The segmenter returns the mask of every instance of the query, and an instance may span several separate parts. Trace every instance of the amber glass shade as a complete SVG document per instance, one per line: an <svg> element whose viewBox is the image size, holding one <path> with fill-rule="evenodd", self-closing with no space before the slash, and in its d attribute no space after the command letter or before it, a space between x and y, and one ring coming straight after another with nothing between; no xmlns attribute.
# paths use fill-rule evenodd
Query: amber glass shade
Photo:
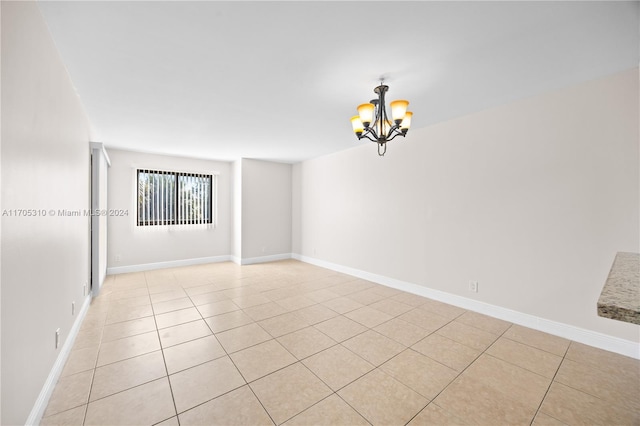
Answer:
<svg viewBox="0 0 640 426"><path fill-rule="evenodd" d="M375 108L374 104L370 103L365 103L367 104L362 104L358 106L359 117L364 127L368 127L368 126L373 120L374 112Z"/></svg>
<svg viewBox="0 0 640 426"><path fill-rule="evenodd" d="M404 118L401 123L400 126L401 130L406 131L408 131L410 127L413 113L408 111L405 114Z"/></svg>
<svg viewBox="0 0 640 426"><path fill-rule="evenodd" d="M353 129L354 133L359 134L363 133L364 129L364 126L358 115L351 117L351 122Z"/></svg>
<svg viewBox="0 0 640 426"><path fill-rule="evenodd" d="M391 111L394 122L398 124L404 119L407 109L409 102L405 100L395 100L390 103Z"/></svg>

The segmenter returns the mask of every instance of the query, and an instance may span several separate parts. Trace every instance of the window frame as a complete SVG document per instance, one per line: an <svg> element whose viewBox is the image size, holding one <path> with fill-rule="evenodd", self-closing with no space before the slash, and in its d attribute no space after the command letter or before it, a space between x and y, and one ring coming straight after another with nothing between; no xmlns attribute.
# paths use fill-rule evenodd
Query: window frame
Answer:
<svg viewBox="0 0 640 426"><path fill-rule="evenodd" d="M199 226L215 227L217 218L217 173L213 172L180 171L176 170L164 170L153 168L149 168L135 167L135 190L134 195L135 213L135 224L136 228L145 229L152 229L162 227L176 226L195 227ZM139 193L140 187L140 174L143 173L173 176L175 182L171 197L171 206L172 218L161 220L156 218L152 220L145 220L141 218ZM180 177L192 177L208 179L209 187L207 197L208 206L204 209L210 214L204 220L184 219L180 219L180 198L179 194L181 186L180 181Z"/></svg>

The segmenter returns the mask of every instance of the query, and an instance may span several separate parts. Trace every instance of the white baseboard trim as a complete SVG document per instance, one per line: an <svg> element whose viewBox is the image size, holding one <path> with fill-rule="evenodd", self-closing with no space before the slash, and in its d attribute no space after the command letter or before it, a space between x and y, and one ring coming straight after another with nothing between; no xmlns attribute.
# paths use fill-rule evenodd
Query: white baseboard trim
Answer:
<svg viewBox="0 0 640 426"><path fill-rule="evenodd" d="M227 255L217 256L198 258L169 261L125 266L117 267L111 267L107 268L107 275L111 275L125 273L146 271L174 267L186 266L209 263L214 263L231 261L233 256Z"/></svg>
<svg viewBox="0 0 640 426"><path fill-rule="evenodd" d="M81 308L69 332L68 336L63 345L33 407L25 423L27 425L39 425L53 391L62 372L72 348L85 316L89 308L91 300L91 294L85 298Z"/></svg>
<svg viewBox="0 0 640 426"><path fill-rule="evenodd" d="M284 253L282 254L270 255L257 257L240 259L240 263L238 264L245 265L263 263L276 261L289 259L293 258L291 253Z"/></svg>
<svg viewBox="0 0 640 426"><path fill-rule="evenodd" d="M297 260L350 275L390 287L439 301L504 320L513 323L602 349L634 358L640 360L640 345L635 342L547 319L497 306L434 289L357 269L294 253L291 257Z"/></svg>

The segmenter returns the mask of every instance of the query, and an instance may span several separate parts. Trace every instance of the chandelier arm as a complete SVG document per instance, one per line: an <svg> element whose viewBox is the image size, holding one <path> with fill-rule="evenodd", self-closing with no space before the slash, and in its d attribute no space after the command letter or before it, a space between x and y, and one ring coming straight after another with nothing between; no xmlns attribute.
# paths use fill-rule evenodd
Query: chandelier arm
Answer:
<svg viewBox="0 0 640 426"><path fill-rule="evenodd" d="M373 134L376 139L376 142L379 142L381 138L387 139L389 132L384 132L384 126L387 121L385 108L379 104L376 113L374 121L369 127L370 130ZM379 125L380 135L376 131Z"/></svg>
<svg viewBox="0 0 640 426"><path fill-rule="evenodd" d="M395 137L400 136L405 137L405 134L396 132L395 134L394 132L392 136L391 134L391 137L387 139L387 143L388 142L394 139Z"/></svg>
<svg viewBox="0 0 640 426"><path fill-rule="evenodd" d="M394 125L393 123L387 132L386 133L385 138L388 142L389 141L398 134L396 132L399 127L399 125L394 123ZM391 123L391 122L388 118L387 111L386 113L386 108L382 108L382 111L381 116L383 125L383 127L385 123Z"/></svg>
<svg viewBox="0 0 640 426"><path fill-rule="evenodd" d="M363 132L363 136L367 136L372 135L375 139L376 143L379 138L378 134L376 132L374 127L373 126L369 126L368 130L367 128L364 134ZM374 140L370 138L368 138L371 140Z"/></svg>
<svg viewBox="0 0 640 426"><path fill-rule="evenodd" d="M393 124L390 128L388 132L388 135L391 136L391 135L397 133L395 132L399 132L399 125L397 124Z"/></svg>
<svg viewBox="0 0 640 426"><path fill-rule="evenodd" d="M388 118L386 108L385 94L388 88L384 88L386 89L380 91L379 96L379 107L380 109L379 114L383 121L383 125L388 122Z"/></svg>
<svg viewBox="0 0 640 426"><path fill-rule="evenodd" d="M376 136L377 138L377 132L376 134L375 129L378 123L378 118L377 115L372 123L371 123L369 127L370 131L374 133Z"/></svg>
<svg viewBox="0 0 640 426"><path fill-rule="evenodd" d="M369 125L369 129L371 129L374 133L375 131L375 129L380 119L380 107L378 103L374 111L374 118L373 122Z"/></svg>
<svg viewBox="0 0 640 426"><path fill-rule="evenodd" d="M368 134L364 134L358 139L363 140L361 139L366 139L373 142L379 143L378 139L372 139Z"/></svg>

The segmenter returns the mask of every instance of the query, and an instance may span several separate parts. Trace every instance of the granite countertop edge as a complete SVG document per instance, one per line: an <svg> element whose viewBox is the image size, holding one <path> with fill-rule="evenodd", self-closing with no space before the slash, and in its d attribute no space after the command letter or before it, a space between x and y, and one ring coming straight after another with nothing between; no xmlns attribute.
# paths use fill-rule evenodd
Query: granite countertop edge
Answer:
<svg viewBox="0 0 640 426"><path fill-rule="evenodd" d="M597 310L599 316L640 325L640 253L618 252L615 257L614 261L604 286L597 304Z"/></svg>

